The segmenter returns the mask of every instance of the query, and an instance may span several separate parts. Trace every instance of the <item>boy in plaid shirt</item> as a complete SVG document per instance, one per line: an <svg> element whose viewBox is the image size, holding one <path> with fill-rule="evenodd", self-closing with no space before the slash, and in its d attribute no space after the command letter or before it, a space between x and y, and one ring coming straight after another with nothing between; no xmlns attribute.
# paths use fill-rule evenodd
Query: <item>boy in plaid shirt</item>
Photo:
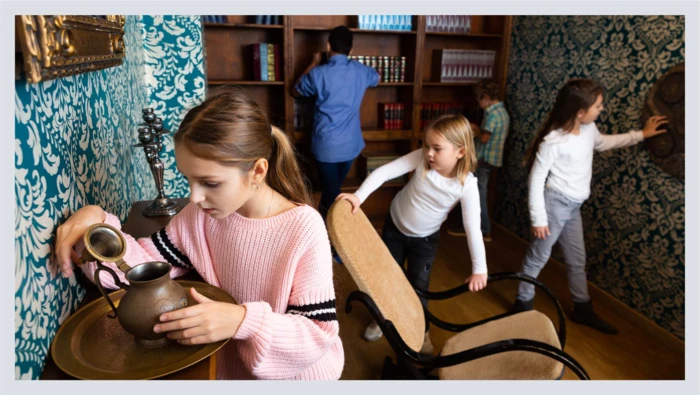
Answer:
<svg viewBox="0 0 700 395"><path fill-rule="evenodd" d="M491 227L488 210L487 195L489 178L492 170L502 166L504 145L507 136L510 121L509 116L503 104L499 99L499 88L493 80L481 80L475 87L474 92L479 105L484 111L484 117L480 127L472 122L471 126L474 132L476 143L475 148L478 161L478 167L474 174L477 178L480 197L481 215L481 225L484 241L491 241ZM464 228L449 229L447 233L456 236L465 236Z"/></svg>

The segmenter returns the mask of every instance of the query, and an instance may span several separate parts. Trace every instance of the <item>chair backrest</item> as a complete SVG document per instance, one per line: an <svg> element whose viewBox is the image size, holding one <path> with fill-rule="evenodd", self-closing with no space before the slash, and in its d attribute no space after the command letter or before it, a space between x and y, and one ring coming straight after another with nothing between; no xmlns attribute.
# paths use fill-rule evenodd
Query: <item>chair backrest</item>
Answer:
<svg viewBox="0 0 700 395"><path fill-rule="evenodd" d="M328 213L327 219L329 235L335 249L361 291L369 295L376 304L385 319L392 321L404 342L415 351L419 351L424 341L425 320L422 306L418 297L405 275L364 213L360 208L353 216L349 201L342 200L333 204Z"/></svg>

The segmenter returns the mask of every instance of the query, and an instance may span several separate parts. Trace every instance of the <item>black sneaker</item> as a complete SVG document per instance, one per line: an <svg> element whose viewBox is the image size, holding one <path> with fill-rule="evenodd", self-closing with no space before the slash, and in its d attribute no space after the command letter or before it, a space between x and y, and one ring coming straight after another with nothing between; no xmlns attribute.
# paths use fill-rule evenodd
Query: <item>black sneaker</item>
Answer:
<svg viewBox="0 0 700 395"><path fill-rule="evenodd" d="M514 303L509 312L512 313L519 313L521 312L533 310L534 298L527 301L523 301L519 299L516 299Z"/></svg>
<svg viewBox="0 0 700 395"><path fill-rule="evenodd" d="M592 309L592 304L590 300L588 302L580 303L574 303L574 308L572 313L570 316L571 321L580 324L589 326L604 333L613 335L618 333L618 330L614 327L601 319Z"/></svg>

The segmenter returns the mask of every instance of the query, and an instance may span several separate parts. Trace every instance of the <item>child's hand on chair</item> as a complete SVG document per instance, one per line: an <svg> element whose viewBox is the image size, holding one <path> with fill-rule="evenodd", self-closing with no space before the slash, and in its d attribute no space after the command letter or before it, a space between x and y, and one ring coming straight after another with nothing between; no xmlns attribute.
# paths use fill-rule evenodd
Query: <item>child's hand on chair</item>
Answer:
<svg viewBox="0 0 700 395"><path fill-rule="evenodd" d="M473 274L468 277L465 281L465 283L468 283L470 292L477 292L486 287L487 283L488 276L485 272L484 274Z"/></svg>
<svg viewBox="0 0 700 395"><path fill-rule="evenodd" d="M359 197L354 194L350 193L342 193L336 197L335 201L344 200L346 200L350 202L352 207L352 214L355 214L358 209L359 209L360 205L360 201Z"/></svg>

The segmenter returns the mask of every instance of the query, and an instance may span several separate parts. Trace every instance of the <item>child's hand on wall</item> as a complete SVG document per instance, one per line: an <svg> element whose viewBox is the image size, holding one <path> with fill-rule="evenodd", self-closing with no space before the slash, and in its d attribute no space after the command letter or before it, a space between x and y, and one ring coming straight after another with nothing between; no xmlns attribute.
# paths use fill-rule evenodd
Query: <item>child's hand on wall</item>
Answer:
<svg viewBox="0 0 700 395"><path fill-rule="evenodd" d="M167 337L176 340L182 344L191 345L211 343L234 337L246 314L245 306L229 303L214 301L198 293L194 288L190 288L190 296L197 304L160 315L160 323L154 327L154 332L169 332Z"/></svg>
<svg viewBox="0 0 700 395"><path fill-rule="evenodd" d="M643 130L643 138L647 139L666 132L668 131L666 129L658 130L656 129L661 125L666 124L669 122L666 116L651 116L647 121Z"/></svg>
<svg viewBox="0 0 700 395"><path fill-rule="evenodd" d="M532 232L535 237L539 239L546 239L547 236L551 235L548 226L537 227L533 226L532 228Z"/></svg>
<svg viewBox="0 0 700 395"><path fill-rule="evenodd" d="M465 281L465 283L468 283L470 292L477 292L485 288L487 284L488 276L485 272L484 274L473 274L468 277Z"/></svg>
<svg viewBox="0 0 700 395"><path fill-rule="evenodd" d="M81 262L73 247L82 238L89 227L94 224L104 222L106 215L103 209L98 206L92 205L83 207L70 216L67 221L58 227L55 246L55 258L63 277L70 277L73 273L71 262L78 264Z"/></svg>
<svg viewBox="0 0 700 395"><path fill-rule="evenodd" d="M358 196L354 194L348 193L342 193L336 197L335 201L344 200L346 200L350 202L352 207L352 214L356 213L360 206L360 200Z"/></svg>

